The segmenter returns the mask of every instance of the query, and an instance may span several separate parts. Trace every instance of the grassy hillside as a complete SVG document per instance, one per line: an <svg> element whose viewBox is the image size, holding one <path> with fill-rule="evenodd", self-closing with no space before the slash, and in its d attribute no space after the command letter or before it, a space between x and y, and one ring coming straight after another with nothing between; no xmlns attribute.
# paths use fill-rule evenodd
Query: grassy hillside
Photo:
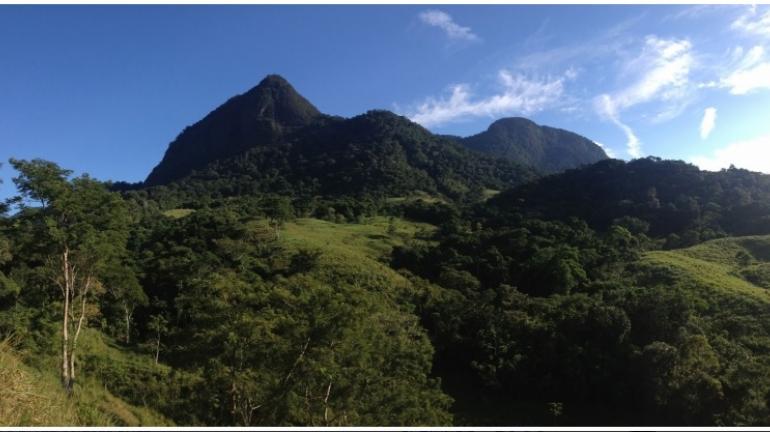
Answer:
<svg viewBox="0 0 770 432"><path fill-rule="evenodd" d="M168 421L146 407L136 407L117 397L107 390L105 385L91 377L87 377L78 384L77 391L72 398L68 398L63 390L53 369L42 368L42 370L25 364L22 360L22 355L14 350L9 341L0 341L0 426L89 426L93 425L130 426L170 425ZM113 360L120 362L123 356L114 356ZM90 344L94 343L92 334Z"/></svg>
<svg viewBox="0 0 770 432"><path fill-rule="evenodd" d="M176 208L178 209L171 209L163 212L163 213L166 217L175 218L173 219L181 218L187 216L193 212L195 211L192 209L180 208Z"/></svg>
<svg viewBox="0 0 770 432"><path fill-rule="evenodd" d="M643 259L644 264L670 272L674 277L689 280L694 288L707 291L712 295L735 295L770 304L770 294L761 277L751 276L761 274L770 260L770 236L750 236L719 239L707 242L685 249L670 251L655 251L647 253Z"/></svg>
<svg viewBox="0 0 770 432"><path fill-rule="evenodd" d="M0 343L0 383L0 426L32 426L78 424L77 417L73 404L68 400L53 376L49 376L24 365L7 340Z"/></svg>
<svg viewBox="0 0 770 432"><path fill-rule="evenodd" d="M308 218L300 219L286 225L284 243L290 247L301 247L318 248L344 259L349 259L369 264L388 254L393 246L402 245L407 241L415 237L427 237L436 227L423 223L418 223L396 218L378 217L373 217L362 224L336 224L331 222Z"/></svg>
<svg viewBox="0 0 770 432"><path fill-rule="evenodd" d="M426 241L418 239L427 236L436 228L432 225L408 221L396 218L374 217L362 224L337 224L316 219L299 219L286 225L283 243L289 250L303 248L322 252L317 271L319 279L331 282L339 278L362 286L370 290L386 290L392 296L402 294L411 287L408 281L388 265L391 250L395 246L403 245L408 241Z"/></svg>

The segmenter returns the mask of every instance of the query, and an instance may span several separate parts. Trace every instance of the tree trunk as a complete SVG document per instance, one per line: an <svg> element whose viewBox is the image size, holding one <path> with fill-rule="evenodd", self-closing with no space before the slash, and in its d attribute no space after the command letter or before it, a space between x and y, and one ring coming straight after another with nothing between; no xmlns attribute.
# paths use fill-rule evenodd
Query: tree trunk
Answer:
<svg viewBox="0 0 770 432"><path fill-rule="evenodd" d="M70 369L69 376L71 388L74 384L75 380L75 357L77 344L78 340L86 314L86 299L92 282L90 277L87 277L83 288L80 294L80 298L81 308L80 315L78 318L78 322L75 333L73 337L72 344L69 355Z"/></svg>
<svg viewBox="0 0 770 432"><path fill-rule="evenodd" d="M157 365L159 360L160 342L160 330L158 330L157 334L156 343L155 362L156 366Z"/></svg>
<svg viewBox="0 0 770 432"><path fill-rule="evenodd" d="M328 408L328 401L331 393L332 383L331 377L326 391L326 393L323 401L324 405L324 420L325 426L329 427Z"/></svg>
<svg viewBox="0 0 770 432"><path fill-rule="evenodd" d="M283 382L284 384L288 382L297 367L301 362L308 348L311 341L311 338L308 337L300 353L287 375L284 377Z"/></svg>
<svg viewBox="0 0 770 432"><path fill-rule="evenodd" d="M125 321L125 343L128 344L130 343L130 324L131 320L132 312L127 303L124 303Z"/></svg>
<svg viewBox="0 0 770 432"><path fill-rule="evenodd" d="M71 286L68 255L69 251L65 247L62 257L62 266L64 281L63 287L64 303L63 318L62 341L62 362L61 379L64 387L69 395L72 389L71 384L69 357L68 355L69 347L69 335L68 331L69 323Z"/></svg>

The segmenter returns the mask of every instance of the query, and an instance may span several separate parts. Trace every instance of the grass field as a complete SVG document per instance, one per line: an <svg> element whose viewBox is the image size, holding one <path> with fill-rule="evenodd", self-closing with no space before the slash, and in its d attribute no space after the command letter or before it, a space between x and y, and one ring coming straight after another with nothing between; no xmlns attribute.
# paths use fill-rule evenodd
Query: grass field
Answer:
<svg viewBox="0 0 770 432"><path fill-rule="evenodd" d="M718 239L680 250L647 252L641 261L647 265L668 270L678 277L689 279L697 287L711 291L717 294L728 294L746 297L765 303L770 303L770 291L749 281L743 276L747 270L760 266L770 261L770 236L755 236ZM750 262L742 264L739 257L742 252L750 258Z"/></svg>
<svg viewBox="0 0 770 432"><path fill-rule="evenodd" d="M340 224L314 219L298 219L286 225L282 234L284 246L291 250L302 248L321 251L320 271L326 272L329 278L342 277L350 281L371 287L392 287L396 289L407 287L408 283L401 275L388 266L389 255L393 247L426 235L436 229L432 225L407 221L397 218L391 219L387 217L373 217L361 224Z"/></svg>
<svg viewBox="0 0 770 432"><path fill-rule="evenodd" d="M396 218L392 218L393 230L389 231L391 219L383 216L369 218L362 224L340 224L309 218L298 219L285 225L283 236L286 244L295 247L309 247L347 256L353 255L364 258L376 260L389 253L394 245L402 245L408 240L423 233L427 235L435 230L434 226L428 224L412 222Z"/></svg>
<svg viewBox="0 0 770 432"><path fill-rule="evenodd" d="M392 197L386 199L387 202L393 204L421 200L425 202L430 204L439 203L446 203L445 199L438 196L435 196L419 190L408 196Z"/></svg>
<svg viewBox="0 0 770 432"><path fill-rule="evenodd" d="M178 219L189 215L195 211L195 210L191 209L181 208L176 208L178 209L173 209L165 211L162 213L167 217L169 217L174 219Z"/></svg>

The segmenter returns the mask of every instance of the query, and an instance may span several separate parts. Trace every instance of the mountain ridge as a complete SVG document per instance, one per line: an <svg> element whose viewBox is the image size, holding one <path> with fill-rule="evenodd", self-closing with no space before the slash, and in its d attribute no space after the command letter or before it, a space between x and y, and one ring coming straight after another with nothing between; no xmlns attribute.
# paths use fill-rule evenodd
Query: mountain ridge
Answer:
<svg viewBox="0 0 770 432"><path fill-rule="evenodd" d="M487 137L486 142L502 136L499 143L491 142L492 151L476 144L485 133L465 138L437 135L406 118L385 110L375 110L347 119L323 114L305 98L283 77L274 74L267 76L255 87L230 99L181 133L169 146L161 162L153 169L142 186L149 187L170 184L191 176L211 178L239 173L242 182L269 176L282 178L291 184L319 183L313 192L332 190L343 194L346 189L396 193L404 188L387 186L388 181L447 195L459 196L473 189L501 189L517 185L538 173L548 173L607 158L600 148L587 139L563 130L539 126L523 118L501 119L491 125L487 133L503 128L497 135ZM550 135L566 136L582 145L576 153L593 150L594 154L550 165L542 162L555 152L543 150L543 134L549 135L549 143L559 139ZM497 148L511 147L510 135L525 136L511 129L511 124L534 125L531 156L511 157L525 150L493 151Z"/></svg>

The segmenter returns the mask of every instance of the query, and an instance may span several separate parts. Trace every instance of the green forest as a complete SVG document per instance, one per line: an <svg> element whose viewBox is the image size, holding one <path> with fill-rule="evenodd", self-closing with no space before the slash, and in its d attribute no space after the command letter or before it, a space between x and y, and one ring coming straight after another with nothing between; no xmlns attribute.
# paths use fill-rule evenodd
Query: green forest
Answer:
<svg viewBox="0 0 770 432"><path fill-rule="evenodd" d="M468 148L460 138L434 135L404 118L382 110L347 119L320 114L279 77L271 76L249 92L234 98L180 135L145 183L104 182L43 159L12 159L0 169L11 172L18 195L0 204L0 383L0 426L82 425L123 426L603 426L626 425L750 426L770 423L770 176L734 168L709 173L687 163L650 157L624 162L595 152L559 164L559 172ZM257 107L263 117L244 126L238 113ZM232 143L227 154L210 142Z"/></svg>

